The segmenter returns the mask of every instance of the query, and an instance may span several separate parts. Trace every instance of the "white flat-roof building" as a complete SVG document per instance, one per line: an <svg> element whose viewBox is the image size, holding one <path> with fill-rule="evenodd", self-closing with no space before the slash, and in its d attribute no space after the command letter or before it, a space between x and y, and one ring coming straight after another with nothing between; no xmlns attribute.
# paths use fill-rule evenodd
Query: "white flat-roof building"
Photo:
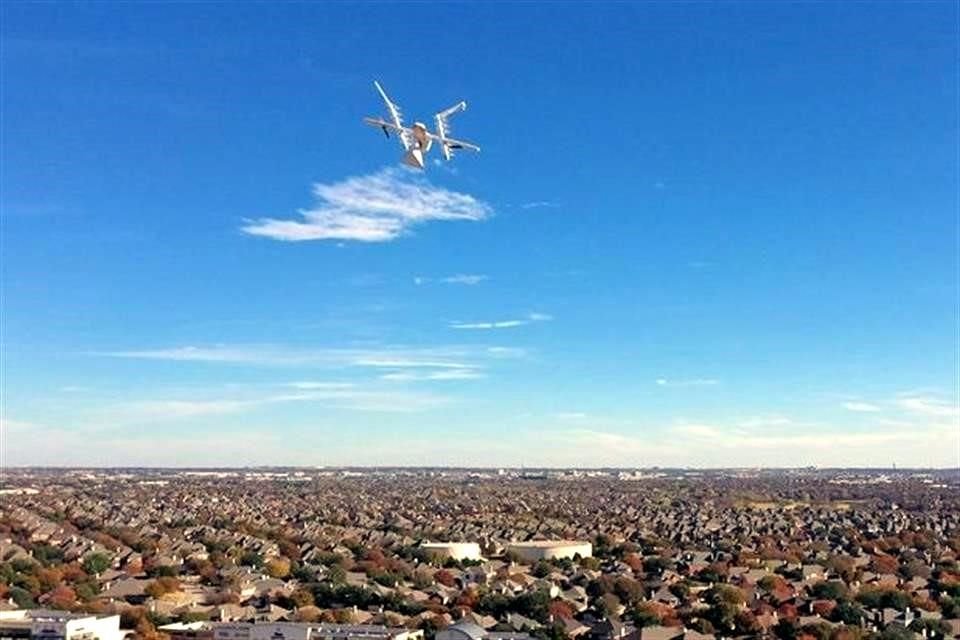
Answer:
<svg viewBox="0 0 960 640"><path fill-rule="evenodd" d="M407 629L402 627L387 627L382 625L360 624L353 625L347 624L278 622L276 623L211 623L213 630L213 640L422 640L424 631Z"/></svg>
<svg viewBox="0 0 960 640"><path fill-rule="evenodd" d="M40 609L31 610L20 610L0 611L0 640L122 640L125 634L120 628L120 615L99 615Z"/></svg>
<svg viewBox="0 0 960 640"><path fill-rule="evenodd" d="M511 543L506 546L506 552L515 554L524 562L533 563L543 560L547 560L568 558L572 559L579 555L581 557L592 557L592 546L591 542L562 540L554 541L532 541Z"/></svg>
<svg viewBox="0 0 960 640"><path fill-rule="evenodd" d="M427 552L433 558L451 558L455 560L482 560L481 551L479 544L471 542L426 542L420 544L420 548Z"/></svg>

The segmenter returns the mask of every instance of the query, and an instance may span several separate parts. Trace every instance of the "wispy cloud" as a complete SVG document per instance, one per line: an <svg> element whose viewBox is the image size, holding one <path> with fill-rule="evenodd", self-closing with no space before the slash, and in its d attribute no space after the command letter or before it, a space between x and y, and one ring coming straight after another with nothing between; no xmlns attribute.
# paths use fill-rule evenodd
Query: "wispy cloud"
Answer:
<svg viewBox="0 0 960 640"><path fill-rule="evenodd" d="M481 371L474 369L448 369L450 370L433 371L429 372L407 371L398 371L383 374L379 377L383 380L405 382L416 381L445 381L468 380L483 378L486 375Z"/></svg>
<svg viewBox="0 0 960 640"><path fill-rule="evenodd" d="M923 436L931 437L935 434L942 434L942 429L932 426L924 433L918 433L917 429L857 432L851 431L844 432L834 430L820 433L812 432L790 432L767 434L751 433L710 425L694 424L676 426L674 432L690 441L722 448L779 449L802 448L810 450L827 450L839 447L856 447L914 441Z"/></svg>
<svg viewBox="0 0 960 640"><path fill-rule="evenodd" d="M585 419L589 416L583 412L559 412L554 415L558 420L567 421L576 421Z"/></svg>
<svg viewBox="0 0 960 640"><path fill-rule="evenodd" d="M245 233L286 241L327 240L350 240L364 242L384 242L393 240L416 225L432 221L478 221L492 215L492 207L470 195L449 190L433 185L424 178L409 171L390 168L371 175L350 178L340 182L329 184L315 184L313 190L318 202L312 209L299 211L300 219L263 218L250 222L241 228Z"/></svg>
<svg viewBox="0 0 960 640"><path fill-rule="evenodd" d="M556 203L551 201L540 200L542 201L532 201L520 204L518 208L525 209L548 208L554 208L560 206Z"/></svg>
<svg viewBox="0 0 960 640"><path fill-rule="evenodd" d="M206 347L176 347L159 349L105 352L97 355L120 358L237 366L249 365L303 369L353 369L366 370L382 380L393 381L437 381L478 379L486 376L486 369L499 362L524 358L528 355L524 348L493 346L457 346L426 348L389 347L360 349L338 348L301 348L265 345L217 345ZM282 383L282 386L299 391L322 392L356 392L357 383L351 381L303 379ZM197 411L218 412L217 405L206 407L173 407L173 411ZM219 410L230 411L232 407L225 405Z"/></svg>
<svg viewBox="0 0 960 640"><path fill-rule="evenodd" d="M296 382L288 383L285 385L295 389L304 390L333 389L346 389L355 387L354 383L344 382L307 381L298 381Z"/></svg>
<svg viewBox="0 0 960 640"><path fill-rule="evenodd" d="M423 276L416 276L413 280L416 285L421 285L436 282L443 284L455 284L471 286L476 285L489 279L488 275L480 274L459 274L440 278L434 278Z"/></svg>
<svg viewBox="0 0 960 640"><path fill-rule="evenodd" d="M957 418L960 414L960 406L954 402L949 402L941 398L931 395L903 394L898 398L897 403L901 408L910 412L936 418Z"/></svg>
<svg viewBox="0 0 960 640"><path fill-rule="evenodd" d="M123 408L135 416L144 417L186 418L237 413L262 403L261 401L243 400L154 400L125 404Z"/></svg>
<svg viewBox="0 0 960 640"><path fill-rule="evenodd" d="M101 352L96 355L120 358L185 362L282 366L396 368L472 368L476 365L465 360L480 357L487 353L484 349L451 347L447 348L405 348L401 347L372 349L330 348L301 348L270 345L215 345L202 347L188 346L155 349Z"/></svg>
<svg viewBox="0 0 960 640"><path fill-rule="evenodd" d="M486 348L485 352L491 356L497 358L502 358L506 359L511 358L525 358L528 354L526 349L515 347L510 347L494 346Z"/></svg>
<svg viewBox="0 0 960 640"><path fill-rule="evenodd" d="M878 412L882 409L878 406L870 403L857 401L849 401L842 404L843 408L849 411L867 413Z"/></svg>
<svg viewBox="0 0 960 640"><path fill-rule="evenodd" d="M524 318L493 321L473 322L452 322L449 326L454 329L465 330L484 330L512 328L528 325L532 323L549 321L553 319L552 315L534 312L527 314Z"/></svg>
<svg viewBox="0 0 960 640"><path fill-rule="evenodd" d="M719 385L719 380L708 378L676 379L658 378L655 382L658 386L667 387L688 387L711 386Z"/></svg>
<svg viewBox="0 0 960 640"><path fill-rule="evenodd" d="M14 420L6 418L0 418L0 434L10 431L15 432L33 430L38 428L38 424L25 421Z"/></svg>
<svg viewBox="0 0 960 640"><path fill-rule="evenodd" d="M192 399L170 399L150 400L125 403L107 408L105 414L114 423L163 421L206 417L250 412L271 405L290 403L313 403L325 408L361 411L406 413L424 411L450 402L452 398L418 391L401 391L378 388L326 388L310 386L288 393L252 395L248 394L242 398Z"/></svg>

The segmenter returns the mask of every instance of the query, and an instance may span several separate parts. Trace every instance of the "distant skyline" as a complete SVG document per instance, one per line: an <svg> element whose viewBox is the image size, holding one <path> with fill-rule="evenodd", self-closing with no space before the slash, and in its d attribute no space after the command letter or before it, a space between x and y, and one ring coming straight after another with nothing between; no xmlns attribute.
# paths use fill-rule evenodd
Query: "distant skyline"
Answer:
<svg viewBox="0 0 960 640"><path fill-rule="evenodd" d="M56 3L7 2L0 6L2 275L2 465L88 466L805 467L960 467L960 106L957 3L638 3L634 4ZM454 133L484 148L416 173L399 165L400 145L361 122L384 111L371 81L378 79L412 122L464 99L470 107L454 118Z"/></svg>

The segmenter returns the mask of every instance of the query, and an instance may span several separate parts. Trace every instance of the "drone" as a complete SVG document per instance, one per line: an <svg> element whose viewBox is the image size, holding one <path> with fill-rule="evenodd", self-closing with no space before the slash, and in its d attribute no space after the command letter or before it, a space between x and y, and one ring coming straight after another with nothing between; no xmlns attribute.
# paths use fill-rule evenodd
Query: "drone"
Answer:
<svg viewBox="0 0 960 640"><path fill-rule="evenodd" d="M388 139L392 131L399 140L404 150L403 163L418 169L424 169L425 165L424 157L430 150L434 142L439 143L444 160L450 161L455 150L467 150L479 152L481 148L471 143L451 138L449 118L455 114L466 110L466 102L462 101L447 109L434 115L436 133L431 133L423 122L414 122L410 128L403 125L401 112L397 104L392 101L378 82L374 80L374 85L384 101L389 115L389 120L373 117L363 118L366 124L381 128Z"/></svg>

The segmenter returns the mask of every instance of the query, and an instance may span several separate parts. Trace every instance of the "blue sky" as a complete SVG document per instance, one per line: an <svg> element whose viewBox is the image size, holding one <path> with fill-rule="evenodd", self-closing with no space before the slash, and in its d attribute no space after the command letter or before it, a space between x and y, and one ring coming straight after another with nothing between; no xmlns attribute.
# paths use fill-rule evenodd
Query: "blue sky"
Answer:
<svg viewBox="0 0 960 640"><path fill-rule="evenodd" d="M8 464L172 465L335 464L625 466L957 465L960 461L958 401L958 16L956 3L652 3L620 4L8 3L2 5L3 463ZM470 108L454 118L455 133L484 149L418 175L399 166L400 147L360 121L384 111L371 82L377 77L410 119L423 119L463 98Z"/></svg>

